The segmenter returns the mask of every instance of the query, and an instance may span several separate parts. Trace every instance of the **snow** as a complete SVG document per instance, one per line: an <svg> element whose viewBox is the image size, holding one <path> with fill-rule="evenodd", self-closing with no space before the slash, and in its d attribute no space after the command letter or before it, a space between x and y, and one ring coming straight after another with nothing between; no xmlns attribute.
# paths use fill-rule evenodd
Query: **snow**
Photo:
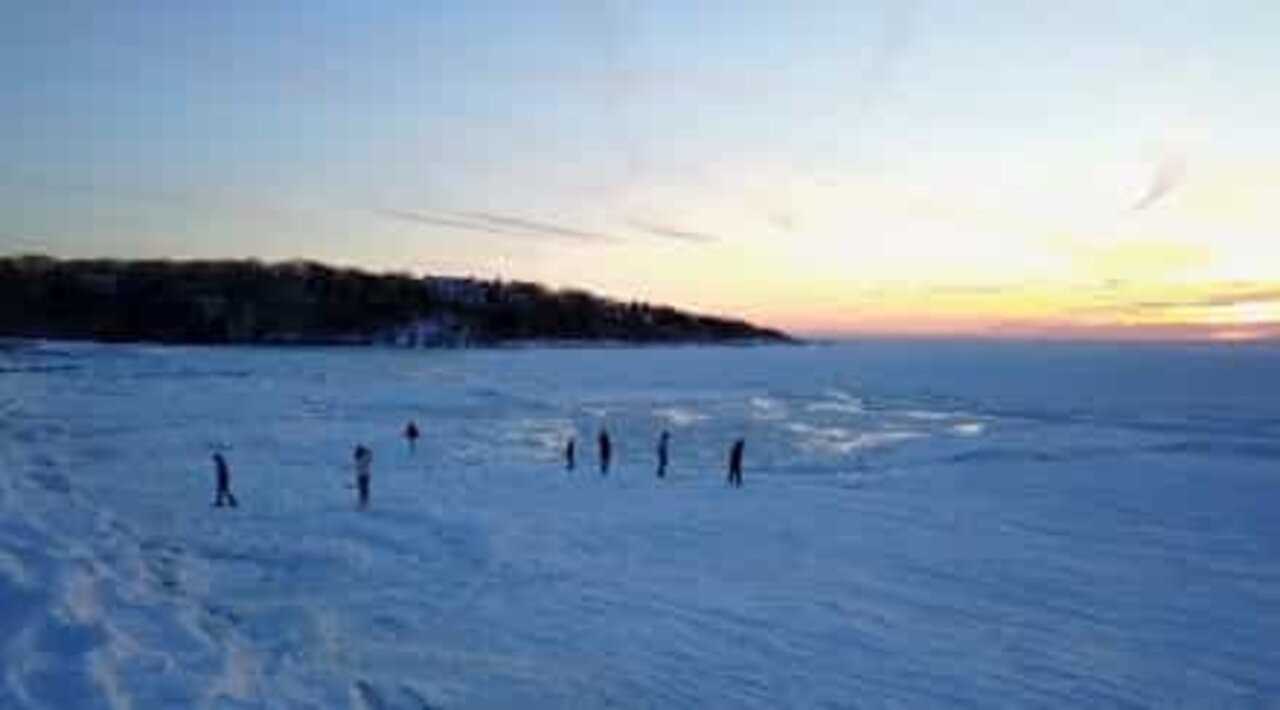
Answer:
<svg viewBox="0 0 1280 710"><path fill-rule="evenodd" d="M1280 700L1280 351L1265 347L871 343L828 347L463 351L203 349L45 344L0 352L0 708L83 708L969 707L1269 707ZM360 441L374 449L372 510L355 511L350 450ZM212 509L214 449L226 452L240 509ZM745 488L730 490L722 482L729 443L739 435L747 438ZM594 434L603 422L613 435L615 467L606 479L595 472ZM672 431L669 477L654 477L655 437L664 426ZM416 457L398 436L410 418L424 429ZM561 447L577 434L579 469L564 471Z"/></svg>

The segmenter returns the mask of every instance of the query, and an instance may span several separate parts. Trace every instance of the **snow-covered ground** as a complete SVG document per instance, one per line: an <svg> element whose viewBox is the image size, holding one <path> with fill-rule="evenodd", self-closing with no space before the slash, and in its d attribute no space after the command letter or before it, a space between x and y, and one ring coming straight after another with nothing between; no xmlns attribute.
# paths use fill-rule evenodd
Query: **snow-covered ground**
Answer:
<svg viewBox="0 0 1280 710"><path fill-rule="evenodd" d="M0 351L0 708L191 707L522 708L541 707L1280 708L1280 352L1274 348L904 343L800 348L480 351L254 350L47 345ZM349 458L357 441L374 449L373 509L354 511ZM211 509L214 448L227 452L241 508ZM747 437L745 488L731 491L722 484L727 448L737 435ZM594 469L594 433L603 420L615 438L616 470L604 479ZM663 425L672 430L672 465L666 481L653 476L654 442ZM397 434L410 417L424 429L422 447L412 458ZM577 431L579 470L563 471L559 449Z"/></svg>

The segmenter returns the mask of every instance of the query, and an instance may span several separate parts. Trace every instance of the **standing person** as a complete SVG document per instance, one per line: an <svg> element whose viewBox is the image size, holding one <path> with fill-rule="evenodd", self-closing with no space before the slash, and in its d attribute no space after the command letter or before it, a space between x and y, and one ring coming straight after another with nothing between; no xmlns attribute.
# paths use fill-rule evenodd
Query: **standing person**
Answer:
<svg viewBox="0 0 1280 710"><path fill-rule="evenodd" d="M657 467L657 477L664 479L669 460L669 442L670 436L668 431L664 429L661 433L659 439L657 449L658 466Z"/></svg>
<svg viewBox="0 0 1280 710"><path fill-rule="evenodd" d="M575 438L571 436L568 440L564 452L565 456L566 470L571 471L575 469L576 461L576 445Z"/></svg>
<svg viewBox="0 0 1280 710"><path fill-rule="evenodd" d="M404 436L407 441L410 454L416 453L417 442L420 437L420 432L415 420L410 420L406 426L404 432Z"/></svg>
<svg viewBox="0 0 1280 710"><path fill-rule="evenodd" d="M740 438L733 443L730 453L729 461L728 484L735 487L742 487L742 463L745 444L744 439Z"/></svg>
<svg viewBox="0 0 1280 710"><path fill-rule="evenodd" d="M216 473L216 489L214 507L221 507L228 505L233 508L237 507L238 503L230 489L230 468L221 452L215 452L212 457L215 465Z"/></svg>
<svg viewBox="0 0 1280 710"><path fill-rule="evenodd" d="M367 509L369 503L371 478L371 468L373 456L371 450L359 443L354 449L354 459L356 471L356 486L358 494L358 508Z"/></svg>
<svg viewBox="0 0 1280 710"><path fill-rule="evenodd" d="M606 429L602 425L598 437L598 443L601 475L608 475L612 453L612 446L610 437Z"/></svg>

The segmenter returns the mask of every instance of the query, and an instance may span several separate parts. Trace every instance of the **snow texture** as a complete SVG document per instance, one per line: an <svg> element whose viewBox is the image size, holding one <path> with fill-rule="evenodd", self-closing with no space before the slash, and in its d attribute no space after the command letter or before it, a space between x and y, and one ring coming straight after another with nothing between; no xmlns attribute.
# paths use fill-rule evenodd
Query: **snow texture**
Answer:
<svg viewBox="0 0 1280 710"><path fill-rule="evenodd" d="M871 343L838 347L461 351L208 349L41 344L0 350L0 708L703 708L1267 708L1280 702L1280 351L1259 347ZM360 441L374 450L372 508L355 511L350 451ZM240 508L212 509L214 449L225 452ZM747 438L745 488L723 485L728 446L738 435ZM611 476L596 473L594 436L605 423L616 445ZM654 477L656 433L672 431L669 476ZM564 471L561 448L570 433L578 436L578 469ZM424 430L415 456L398 435L409 418Z"/></svg>

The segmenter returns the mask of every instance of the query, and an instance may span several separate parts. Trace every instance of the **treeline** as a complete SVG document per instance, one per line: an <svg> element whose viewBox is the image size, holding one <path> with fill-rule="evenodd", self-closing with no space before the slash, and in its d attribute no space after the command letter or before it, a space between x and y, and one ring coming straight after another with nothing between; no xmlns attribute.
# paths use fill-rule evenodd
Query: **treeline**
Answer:
<svg viewBox="0 0 1280 710"><path fill-rule="evenodd" d="M579 291L556 291L531 283L371 273L310 262L61 260L45 257L0 258L0 336L10 337L175 343L368 344L381 342L412 346L483 345L522 340L616 340L634 342L786 341L786 335L735 320L694 315L666 307L614 301Z"/></svg>

